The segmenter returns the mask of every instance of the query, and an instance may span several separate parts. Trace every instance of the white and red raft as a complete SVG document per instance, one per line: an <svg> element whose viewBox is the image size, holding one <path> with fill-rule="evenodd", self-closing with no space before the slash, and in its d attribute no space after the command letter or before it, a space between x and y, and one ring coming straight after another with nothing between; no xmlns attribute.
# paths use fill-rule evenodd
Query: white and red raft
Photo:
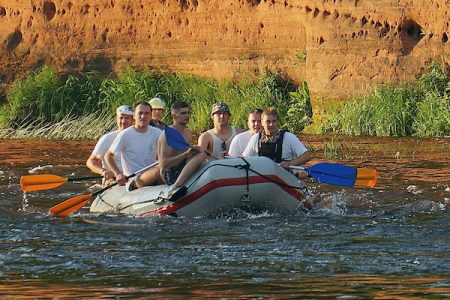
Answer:
<svg viewBox="0 0 450 300"><path fill-rule="evenodd" d="M136 216L159 215L186 216L186 217L213 216L226 213L232 210L239 209L254 213L267 212L271 213L292 214L302 211L311 209L312 205L305 197L305 189L303 183L296 177L268 158L262 157L250 157L246 158L229 158L217 160L212 160L206 163L185 183L185 187L171 199L165 198L169 186L163 185L145 187L130 192L123 186L118 186L108 190L96 197L90 207L90 211L95 213L136 215Z"/></svg>

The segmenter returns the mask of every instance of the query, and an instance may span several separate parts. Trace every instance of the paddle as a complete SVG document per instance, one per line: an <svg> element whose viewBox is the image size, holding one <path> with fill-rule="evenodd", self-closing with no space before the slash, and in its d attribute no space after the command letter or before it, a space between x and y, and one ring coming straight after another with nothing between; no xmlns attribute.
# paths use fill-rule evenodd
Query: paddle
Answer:
<svg viewBox="0 0 450 300"><path fill-rule="evenodd" d="M82 177L62 177L57 175L47 174L39 174L37 175L25 175L20 178L20 183L21 189L25 192L37 191L44 190L52 189L58 187L67 182L71 182L88 180L104 178L98 175L96 176Z"/></svg>
<svg viewBox="0 0 450 300"><path fill-rule="evenodd" d="M176 150L182 152L189 148L193 146L188 143L187 143L183 136L178 130L173 128L169 126L165 126L164 130L165 132L166 138L168 145L175 149Z"/></svg>
<svg viewBox="0 0 450 300"><path fill-rule="evenodd" d="M98 191L91 194L87 194L74 197L54 206L49 209L49 213L54 216L63 217L69 215L69 214L78 210L87 204L91 199L118 184L117 182L116 182ZM149 169L158 164L158 162L156 162L126 177L128 179L132 177Z"/></svg>
<svg viewBox="0 0 450 300"><path fill-rule="evenodd" d="M165 126L164 130L166 135L167 144L176 150L180 152L184 152L187 148L191 148L193 147L191 144L187 143L183 136L178 130L173 128L169 126ZM208 156L214 159L218 159L220 158L211 155L208 151L204 151Z"/></svg>
<svg viewBox="0 0 450 300"><path fill-rule="evenodd" d="M324 162L316 164L310 167L292 166L288 167L291 169L297 169L306 171L309 177L311 177L320 182L340 186L366 186L371 187L375 186L377 179L377 173L375 169L367 168L358 168L346 165L335 163Z"/></svg>
<svg viewBox="0 0 450 300"><path fill-rule="evenodd" d="M290 169L296 169L305 170L309 176L319 181L324 183L342 186L367 186L371 187L375 186L377 178L377 173L375 169L362 168L358 168L341 164L324 162L325 163L319 163L313 166L305 168L300 166L291 166ZM164 128L168 145L179 151L183 151L187 148L193 146L186 142L181 133L177 130L168 126Z"/></svg>

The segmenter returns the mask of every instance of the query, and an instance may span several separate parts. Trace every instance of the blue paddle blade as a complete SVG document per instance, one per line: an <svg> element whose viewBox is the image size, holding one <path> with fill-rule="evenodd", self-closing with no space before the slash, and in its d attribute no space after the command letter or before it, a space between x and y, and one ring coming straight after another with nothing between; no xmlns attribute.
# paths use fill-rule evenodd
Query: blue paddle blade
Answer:
<svg viewBox="0 0 450 300"><path fill-rule="evenodd" d="M170 146L176 150L182 152L186 150L190 146L185 140L182 134L177 130L168 126L165 126L164 130L165 130L166 139L169 146Z"/></svg>
<svg viewBox="0 0 450 300"><path fill-rule="evenodd" d="M320 182L330 184L342 186L354 186L357 176L357 168L349 166L336 163L328 163L320 163L304 169L308 172L309 176L315 179Z"/></svg>

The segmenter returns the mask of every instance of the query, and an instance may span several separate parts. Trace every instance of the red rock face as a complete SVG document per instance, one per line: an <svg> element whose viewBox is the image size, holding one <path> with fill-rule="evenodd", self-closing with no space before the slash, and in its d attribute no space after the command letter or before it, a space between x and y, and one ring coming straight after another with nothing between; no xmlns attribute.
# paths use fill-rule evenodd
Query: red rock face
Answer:
<svg viewBox="0 0 450 300"><path fill-rule="evenodd" d="M237 78L247 72L258 73L261 68L278 69L294 81L307 80L314 99L323 98L337 99L363 93L375 84L404 82L414 79L432 61L450 63L449 25L450 19L450 0L388 0L374 1L356 0L286 1L264 0L156 0L152 1L120 0L33 0L29 1L0 0L0 79L3 87L36 66L45 63L52 64L63 72L96 70L104 74L117 72L127 65L137 68L152 67L216 78Z"/></svg>

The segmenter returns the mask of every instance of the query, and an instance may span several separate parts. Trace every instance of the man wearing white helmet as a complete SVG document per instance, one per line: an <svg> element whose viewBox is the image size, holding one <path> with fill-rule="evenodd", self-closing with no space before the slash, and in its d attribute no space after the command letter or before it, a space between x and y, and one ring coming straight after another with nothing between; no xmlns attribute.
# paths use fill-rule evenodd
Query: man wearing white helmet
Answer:
<svg viewBox="0 0 450 300"><path fill-rule="evenodd" d="M165 102L159 98L154 98L149 101L149 103L152 108L152 113L151 120L149 124L151 126L163 130L166 125L165 123L161 121L162 116L163 117L165 110Z"/></svg>
<svg viewBox="0 0 450 300"><path fill-rule="evenodd" d="M117 130L108 133L102 136L97 143L93 151L88 159L86 163L87 167L94 173L100 174L104 177L104 181L114 179L114 174L108 167L105 161L104 156L119 133L121 131L129 127L133 124L133 111L131 107L127 105L121 105L116 110L116 116ZM122 170L122 166L121 164L120 157L117 157L116 162L117 166Z"/></svg>

